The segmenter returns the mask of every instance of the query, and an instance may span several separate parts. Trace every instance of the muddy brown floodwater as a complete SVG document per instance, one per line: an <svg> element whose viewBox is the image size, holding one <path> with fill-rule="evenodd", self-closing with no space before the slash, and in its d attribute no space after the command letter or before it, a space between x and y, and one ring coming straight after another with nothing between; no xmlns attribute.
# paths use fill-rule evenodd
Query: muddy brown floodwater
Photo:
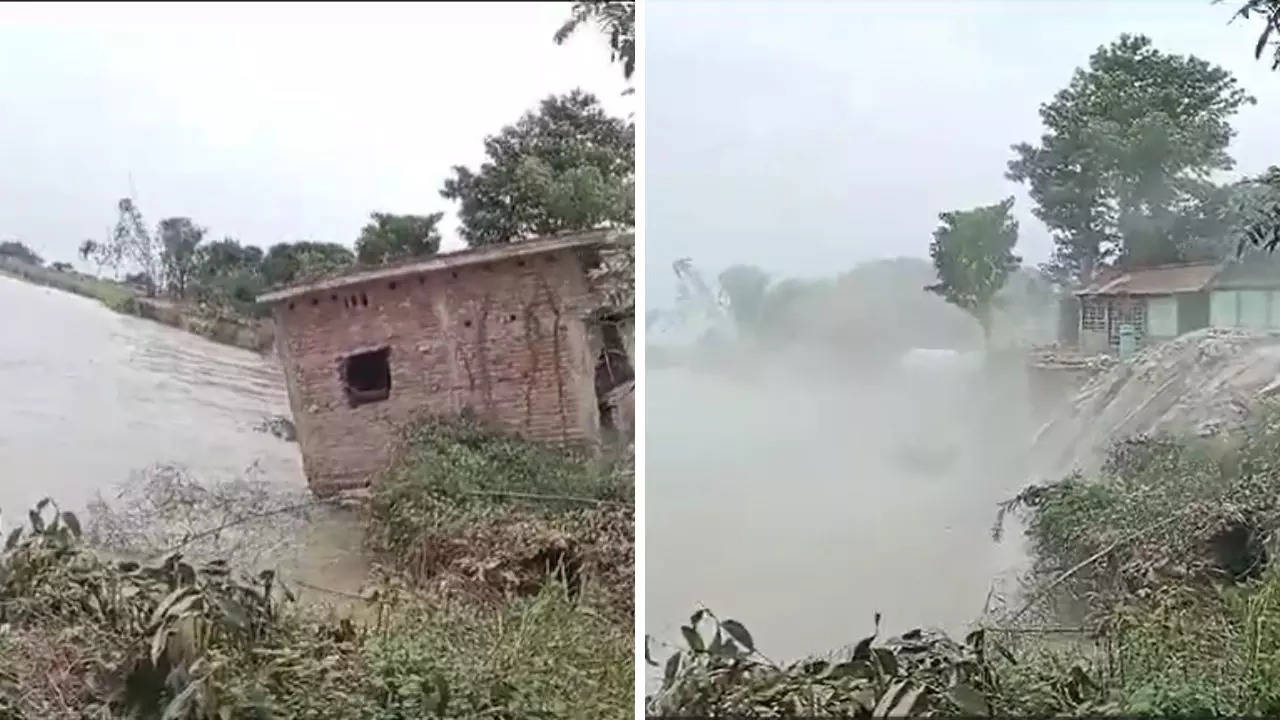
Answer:
<svg viewBox="0 0 1280 720"><path fill-rule="evenodd" d="M646 630L667 642L679 636L678 627L700 603L746 624L764 652L781 661L839 649L871 633L874 613L883 613L882 633L899 633L918 625L958 632L979 617L993 580L1016 567L1022 556L1017 537L995 544L989 535L998 501L1012 495L1020 485L1019 458L1032 436L1016 375L958 381L924 371L863 381L850 377L813 381L807 373L778 368L744 377L677 369L651 370L646 379Z"/></svg>
<svg viewBox="0 0 1280 720"><path fill-rule="evenodd" d="M0 505L5 527L25 519L26 510L46 495L67 508L82 510L97 492L109 497L119 485L156 464L177 464L202 481L214 483L252 475L287 492L304 493L305 486L298 446L253 429L267 415L290 415L283 377L275 359L213 342L151 321L114 313L96 301L0 276L0 307L6 308L0 327ZM325 514L298 538L293 568L316 583L351 590L363 581L358 532L352 518Z"/></svg>

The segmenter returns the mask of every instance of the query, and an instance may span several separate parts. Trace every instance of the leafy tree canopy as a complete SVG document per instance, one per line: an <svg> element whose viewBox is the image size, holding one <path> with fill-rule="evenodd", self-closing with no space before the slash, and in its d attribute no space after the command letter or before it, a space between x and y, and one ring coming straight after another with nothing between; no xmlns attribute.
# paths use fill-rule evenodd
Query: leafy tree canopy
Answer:
<svg viewBox="0 0 1280 720"><path fill-rule="evenodd" d="M925 288L976 318L986 334L990 335L994 297L1004 286L1010 274L1018 269L1022 259L1013 252L1018 238L1018 223L1011 215L1014 199L1010 197L994 205L943 213L939 216L941 223L934 233L929 252L937 274L938 282Z"/></svg>
<svg viewBox="0 0 1280 720"><path fill-rule="evenodd" d="M606 226L634 226L634 125L606 114L594 95L577 90L569 94L547 98L533 111L484 141L488 160L476 170L457 165L440 193L444 198L460 202L461 237L472 247L520 240L527 237Z"/></svg>
<svg viewBox="0 0 1280 720"><path fill-rule="evenodd" d="M581 25L594 25L608 37L611 54L610 62L621 63L625 80L630 81L635 69L635 24L636 8L634 2L574 2L572 8L570 17L555 33L554 38L555 44L563 44Z"/></svg>
<svg viewBox="0 0 1280 720"><path fill-rule="evenodd" d="M189 282L197 267L197 248L202 241L206 230L194 224L190 218L182 217L172 217L160 221L157 231L162 249L161 256L164 278L169 290L178 298L185 297Z"/></svg>
<svg viewBox="0 0 1280 720"><path fill-rule="evenodd" d="M1269 44L1273 46L1272 70L1280 69L1280 0L1247 0L1237 11L1235 16L1247 21L1255 17L1261 20L1263 26L1255 45L1255 58L1261 59Z"/></svg>
<svg viewBox="0 0 1280 720"><path fill-rule="evenodd" d="M271 246L262 262L261 270L263 278L268 286L276 286L305 281L350 265L355 262L355 256L349 248L340 244L301 241L293 243L281 243Z"/></svg>
<svg viewBox="0 0 1280 720"><path fill-rule="evenodd" d="M1242 105L1254 102L1229 72L1195 57L1160 53L1145 36L1126 35L1093 53L1087 68L1078 69L1069 84L1039 110L1045 129L1038 145L1023 143L1012 146L1017 157L1008 164L1008 178L1028 184L1036 214L1054 233L1055 253L1047 269L1060 281L1077 283L1090 278L1099 266L1114 261L1139 266L1187 259L1201 251L1220 226L1222 197L1209 179L1213 172L1233 167L1227 148L1234 133L1229 121Z"/></svg>
<svg viewBox="0 0 1280 720"><path fill-rule="evenodd" d="M376 212L371 214L372 221L363 228L355 244L356 256L361 264L382 264L405 258L429 256L438 252L441 236L437 227L444 213L434 213L426 216L412 215L398 215Z"/></svg>
<svg viewBox="0 0 1280 720"><path fill-rule="evenodd" d="M9 257L33 265L43 265L43 260L37 253L20 241L13 240L0 242L0 257Z"/></svg>
<svg viewBox="0 0 1280 720"><path fill-rule="evenodd" d="M226 237L222 240L208 243L200 247L197 252L197 273L202 278L222 276L249 269L256 271L265 256L262 249L256 246L244 245L236 238Z"/></svg>

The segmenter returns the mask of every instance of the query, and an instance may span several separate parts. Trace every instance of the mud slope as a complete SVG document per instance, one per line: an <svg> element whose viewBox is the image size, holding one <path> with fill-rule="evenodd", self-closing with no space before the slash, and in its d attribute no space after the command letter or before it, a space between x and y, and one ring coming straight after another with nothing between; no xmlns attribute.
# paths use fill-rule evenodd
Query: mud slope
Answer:
<svg viewBox="0 0 1280 720"><path fill-rule="evenodd" d="M1091 380L1038 434L1033 449L1033 471L1042 479L1056 478L1075 468L1088 472L1097 469L1107 447L1115 440L1144 434L1191 433L1204 436L1245 424L1256 415L1259 401L1267 397L1280 398L1280 334L1239 330L1204 329L1149 348Z"/></svg>

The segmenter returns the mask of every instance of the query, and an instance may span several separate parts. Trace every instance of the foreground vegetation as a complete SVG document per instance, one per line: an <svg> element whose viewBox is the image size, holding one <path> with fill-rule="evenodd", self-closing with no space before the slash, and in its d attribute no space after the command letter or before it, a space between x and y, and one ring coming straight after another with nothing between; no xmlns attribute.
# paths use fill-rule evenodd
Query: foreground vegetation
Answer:
<svg viewBox="0 0 1280 720"><path fill-rule="evenodd" d="M491 433L466 420L457 423L425 422L406 434L399 461L378 486L365 511L367 545L377 561L377 576L361 607L348 615L294 601L288 578L244 569L233 558L196 562L175 551L154 562L110 555L81 539L80 519L46 500L31 512L26 526L9 532L0 565L0 718L369 718L488 717L622 718L633 714L632 616L633 520L628 459L607 465Z"/></svg>
<svg viewBox="0 0 1280 720"><path fill-rule="evenodd" d="M664 684L647 700L651 713L662 715L720 714L877 716L927 713L981 715L1107 714L1124 715L1274 715L1280 711L1280 573L1271 562L1274 536L1280 524L1280 408L1270 408L1264 423L1233 436L1213 438L1141 438L1117 444L1098 477L1070 476L1057 483L1029 488L1002 507L996 533L1009 512L1023 518L1032 560L1017 605L990 612L962 642L916 630L895 638L866 637L851 649L786 665L775 664L756 650L755 640L740 623L699 611L684 629L684 646L663 660Z"/></svg>

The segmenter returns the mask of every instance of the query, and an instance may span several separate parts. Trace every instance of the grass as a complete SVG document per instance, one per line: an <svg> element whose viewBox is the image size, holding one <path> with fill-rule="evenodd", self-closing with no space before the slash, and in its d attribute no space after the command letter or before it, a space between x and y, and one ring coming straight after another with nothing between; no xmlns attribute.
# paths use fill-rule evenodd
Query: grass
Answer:
<svg viewBox="0 0 1280 720"><path fill-rule="evenodd" d="M76 272L63 272L22 262L10 257L0 258L0 274L4 274L33 283L96 299L117 312L131 313L137 294L133 289L122 283L94 277Z"/></svg>
<svg viewBox="0 0 1280 720"><path fill-rule="evenodd" d="M728 714L882 716L887 712L1011 716L1080 715L1145 716L1280 715L1280 569L1273 561L1280 520L1280 407L1271 407L1257 426L1237 435L1215 438L1140 438L1116 444L1098 477L1070 476L1054 484L1030 487L1002 507L996 530L1008 512L1023 518L1032 558L1019 604L978 620L977 629L961 642L916 631L897 638L866 637L847 657L808 659L780 666L758 652L743 625L699 612L684 629L684 645L662 659L664 678L661 689L646 700L652 715Z"/></svg>
<svg viewBox="0 0 1280 720"><path fill-rule="evenodd" d="M32 283L99 300L108 308L119 313L141 317L182 329L218 342L263 352L271 347L273 337L262 332L260 321L270 315L268 307L224 297L214 302L198 302L191 300L176 303L154 300L143 302L141 293L126 284L74 272L63 272L22 262L11 257L0 257L0 273Z"/></svg>
<svg viewBox="0 0 1280 720"><path fill-rule="evenodd" d="M393 572L440 593L452 590L492 602L530 592L541 585L548 574L556 574L593 607L629 626L634 612L634 529L632 459L628 454L609 462L491 432L467 417L446 422L431 419L414 425L402 437L398 459L385 475L367 508L366 535L369 550Z"/></svg>
<svg viewBox="0 0 1280 720"><path fill-rule="evenodd" d="M0 718L379 718L625 718L633 715L633 516L625 495L631 482L619 463L605 463L487 432L475 422L424 422L406 434L401 459L377 488L366 514L367 543L379 554L381 579L363 611L351 616L292 602L286 579L268 573L246 576L226 561L191 564L176 553L151 566L113 560L80 537L80 521L46 501L32 512L28 526L8 537L0 561ZM502 498L501 493L515 489L520 498Z"/></svg>

